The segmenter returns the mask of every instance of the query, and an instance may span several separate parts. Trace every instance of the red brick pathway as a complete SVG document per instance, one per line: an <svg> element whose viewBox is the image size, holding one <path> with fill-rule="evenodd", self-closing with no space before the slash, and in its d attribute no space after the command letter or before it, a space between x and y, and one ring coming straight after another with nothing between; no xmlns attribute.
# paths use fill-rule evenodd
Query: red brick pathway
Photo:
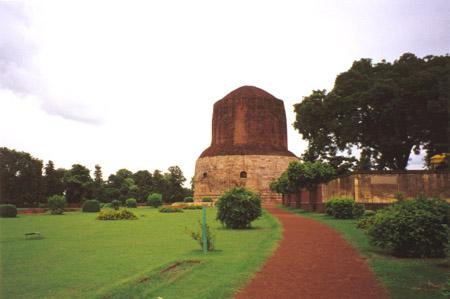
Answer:
<svg viewBox="0 0 450 299"><path fill-rule="evenodd" d="M366 262L351 245L340 236L337 232L323 224L305 217L300 217L294 214L275 207L269 206L265 208L280 221L284 228L283 238L275 252L245 288L236 294L236 298L241 299L256 298L254 299L279 298L318 299L322 298L331 299L345 299L349 298L360 299L380 299L389 298L388 294L378 283L373 273Z"/></svg>

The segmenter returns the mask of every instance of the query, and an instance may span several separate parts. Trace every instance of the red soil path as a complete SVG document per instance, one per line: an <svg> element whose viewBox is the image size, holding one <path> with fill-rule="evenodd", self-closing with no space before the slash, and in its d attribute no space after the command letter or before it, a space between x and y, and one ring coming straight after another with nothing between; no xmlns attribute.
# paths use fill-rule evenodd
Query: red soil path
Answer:
<svg viewBox="0 0 450 299"><path fill-rule="evenodd" d="M308 218L298 216L292 213L273 207L269 206L265 208L273 215L277 217L284 227L283 238L276 250L263 267L243 290L237 293L236 299L292 298L305 299L317 299L321 298L334 299L354 298L359 299L380 299L389 298L388 294L378 283L373 273L366 262L351 245L340 236L337 232L323 224Z"/></svg>

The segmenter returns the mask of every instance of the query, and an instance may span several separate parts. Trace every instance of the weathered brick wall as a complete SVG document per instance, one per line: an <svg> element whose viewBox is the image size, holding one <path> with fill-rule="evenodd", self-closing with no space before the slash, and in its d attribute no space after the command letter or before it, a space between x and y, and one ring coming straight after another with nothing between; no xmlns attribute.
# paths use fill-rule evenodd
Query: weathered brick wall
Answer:
<svg viewBox="0 0 450 299"><path fill-rule="evenodd" d="M375 210L383 207L395 201L395 195L399 192L403 193L406 198L413 198L422 193L427 196L437 196L450 201L450 172L444 172L428 171L380 172L374 171L372 172L361 172L337 178L325 184L319 185L315 195L311 199L308 191L304 188L295 194L288 194L283 196L283 204L287 206L296 207L306 210L324 211L324 203L329 199L335 197L347 197L355 199L355 201L365 204L366 208Z"/></svg>
<svg viewBox="0 0 450 299"><path fill-rule="evenodd" d="M327 184L323 184L321 190L323 201L325 201L332 197L349 197L354 198L357 202L376 203L390 203L394 201L396 193L401 192L408 198L412 198L421 193L427 196L438 196L446 199L450 199L450 177L449 172L420 171L393 172L361 172L335 179Z"/></svg>
<svg viewBox="0 0 450 299"><path fill-rule="evenodd" d="M225 191L237 186L242 186L259 193L264 201L277 201L281 202L281 196L269 190L269 185L272 181L280 176L282 172L287 169L289 162L299 159L295 157L285 156L259 155L230 155L228 156L221 156L203 157L198 159L196 165L194 180L195 191L194 197L197 201L204 197L211 197L215 199ZM241 178L240 175L242 171L246 172L247 178Z"/></svg>

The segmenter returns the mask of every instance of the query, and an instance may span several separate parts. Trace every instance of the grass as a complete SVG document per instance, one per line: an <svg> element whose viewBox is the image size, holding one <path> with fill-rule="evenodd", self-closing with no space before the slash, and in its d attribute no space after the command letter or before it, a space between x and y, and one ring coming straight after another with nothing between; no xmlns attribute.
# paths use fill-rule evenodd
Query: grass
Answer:
<svg viewBox="0 0 450 299"><path fill-rule="evenodd" d="M258 269L274 249L281 236L281 227L277 220L265 212L263 217L253 223L254 228L247 230L225 230L215 219L216 211L213 207L207 210L207 220L216 238L216 250L203 255L198 244L185 232L186 228L194 228L201 217L201 210L187 210L183 213L165 214L151 208L133 209L138 216L139 220L115 221L104 221L96 220L96 213L69 212L64 215L20 215L16 218L0 218L0 298L181 298L231 298L238 288L244 285ZM42 238L29 238L24 235L31 232L39 232Z"/></svg>
<svg viewBox="0 0 450 299"><path fill-rule="evenodd" d="M285 209L306 217L316 220L333 228L337 231L357 249L362 255L366 257L376 275L382 284L390 293L392 299L431 299L446 298L450 297L450 281L448 271L450 267L450 259L427 259L397 258L393 257L386 251L370 245L367 237L364 231L356 228L356 220L339 220L327 215L304 211L297 209L282 207Z"/></svg>

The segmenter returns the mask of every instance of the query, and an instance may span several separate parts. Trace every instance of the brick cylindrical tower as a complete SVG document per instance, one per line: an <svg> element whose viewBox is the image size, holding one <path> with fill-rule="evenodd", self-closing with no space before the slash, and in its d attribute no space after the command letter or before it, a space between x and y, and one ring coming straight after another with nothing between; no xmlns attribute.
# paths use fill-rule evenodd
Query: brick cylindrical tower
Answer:
<svg viewBox="0 0 450 299"><path fill-rule="evenodd" d="M278 177L287 167L290 161L297 160L296 156L287 150L287 132L285 111L283 102L265 91L254 86L243 86L233 91L214 104L212 127L212 144L202 153L197 161L194 179L195 192L194 196L196 200L206 197L217 198L225 191L236 186L244 186L260 194L264 200L270 200L278 198L277 194L271 192L269 188L270 182Z"/></svg>

